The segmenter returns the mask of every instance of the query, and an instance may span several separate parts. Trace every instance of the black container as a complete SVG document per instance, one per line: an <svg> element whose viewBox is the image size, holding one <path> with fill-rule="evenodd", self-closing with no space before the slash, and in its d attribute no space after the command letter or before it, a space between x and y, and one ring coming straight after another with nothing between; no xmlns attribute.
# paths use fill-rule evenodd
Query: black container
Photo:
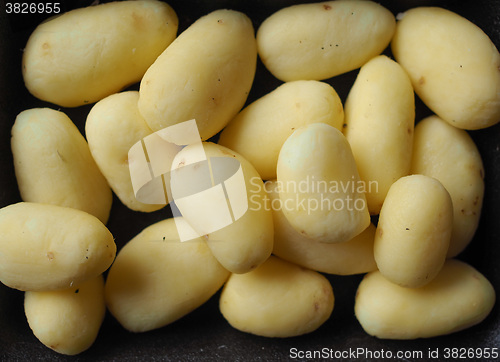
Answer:
<svg viewBox="0 0 500 362"><path fill-rule="evenodd" d="M315 351L325 360L403 360L407 361L454 360L488 360L477 358L479 351L500 353L500 316L498 304L483 323L466 330L442 337L406 341L382 340L368 336L356 320L353 309L355 292L361 276L328 276L335 293L335 308L331 318L315 332L299 337L284 339L263 338L240 332L230 327L218 310L218 294L192 313L171 325L147 333L137 334L126 332L108 313L94 346L77 356L69 357L57 354L40 343L31 332L25 317L23 307L23 293L0 284L0 360L77 360L133 360L212 361L219 360L258 361L310 360L307 353ZM28 93L22 81L21 70L22 49L35 26L47 16L24 15L8 16L3 2L0 17L0 208L20 200L14 173L10 145L10 130L17 114L27 108L45 106L57 109L61 108L36 99ZM471 264L487 277L498 291L500 282L500 124L487 129L470 132L482 155L486 173L484 206L479 228L472 243L458 258ZM241 0L171 0L170 4L176 11L180 20L179 33L202 15L219 8L228 8L244 12L254 21L255 30L265 18L280 8L296 3L308 2L293 0L257 1ZM457 1L388 0L380 2L396 14L416 5L438 5L455 11L481 27L500 49L500 0ZM167 210L146 214L129 211L115 198L108 226L120 247L145 227L168 216ZM271 76L259 62L255 83L248 100L253 101L282 83ZM344 101L358 71L354 71L329 80ZM92 105L69 109L63 109L82 131L86 116ZM61 1L63 10L89 5L93 0ZM421 102L417 101L417 120L431 113Z"/></svg>

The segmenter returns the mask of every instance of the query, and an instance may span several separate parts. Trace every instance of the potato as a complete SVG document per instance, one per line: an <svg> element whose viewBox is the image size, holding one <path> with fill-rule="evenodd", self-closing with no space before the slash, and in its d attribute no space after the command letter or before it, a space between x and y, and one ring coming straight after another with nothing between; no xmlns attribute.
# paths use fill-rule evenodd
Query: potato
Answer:
<svg viewBox="0 0 500 362"><path fill-rule="evenodd" d="M109 96L95 104L88 114L85 126L86 134L92 156L111 187L122 203L134 211L151 212L161 209L166 204L148 204L138 201L133 191L129 166L134 161L128 158L130 148L152 132L138 110L137 104L139 96L138 91L128 91Z"/></svg>
<svg viewBox="0 0 500 362"><path fill-rule="evenodd" d="M166 3L150 0L140 1L117 1L73 10L42 23L32 33L25 47L22 63L24 82L29 91L37 98L65 107L74 107L95 102L124 88L140 80L148 68L175 38L178 26L178 18L173 9Z"/></svg>
<svg viewBox="0 0 500 362"><path fill-rule="evenodd" d="M436 7L419 7L407 11L401 15L391 46L395 58L408 73L417 94L428 107L441 118L456 127L471 130L492 126L500 121L500 55L494 44L482 30L470 21L448 10Z"/></svg>
<svg viewBox="0 0 500 362"><path fill-rule="evenodd" d="M9 287L25 291L45 291L69 288L99 275L108 269L114 259L116 251L116 246L111 233L98 219L89 214L79 210L54 205L20 202L0 209L0 282Z"/></svg>
<svg viewBox="0 0 500 362"><path fill-rule="evenodd" d="M268 180L275 179L278 155L282 145L295 129L301 126L312 123L325 123L341 130L344 118L344 114L341 101L337 93L329 84L316 81L295 81L283 84L270 93L255 101L240 112L227 126L222 132L218 143L239 153L253 164L263 179Z"/></svg>
<svg viewBox="0 0 500 362"><path fill-rule="evenodd" d="M427 285L419 288L405 288L390 282L378 271L367 274L361 282L356 293L355 308L355 314L363 329L370 335L385 339L405 339L428 338L453 333L470 327L479 323L485 319L493 307L496 296L492 285L483 275L471 266L461 261L448 259L437 277Z"/></svg>
<svg viewBox="0 0 500 362"><path fill-rule="evenodd" d="M110 187L97 166L89 150L89 146L82 135L65 113L46 108L35 108L21 112L17 117L12 129L11 147L13 155L16 177L22 200L29 202L45 203L74 208L87 212L99 218L103 223L107 223L112 203L112 195Z"/></svg>
<svg viewBox="0 0 500 362"><path fill-rule="evenodd" d="M25 292L24 307L26 316L30 327L37 338L46 346L61 354L76 355L88 349L95 341L104 318L106 309L104 297L104 281L102 275L98 276L71 288L58 291L29 291Z"/></svg>
<svg viewBox="0 0 500 362"><path fill-rule="evenodd" d="M271 255L267 261L251 272L244 274L232 274L223 289L219 301L220 310L225 319L235 328L241 331L267 337L292 337L312 332L321 326L330 316L334 307L334 294L329 281L322 275L316 272L302 268Z"/></svg>
<svg viewBox="0 0 500 362"><path fill-rule="evenodd" d="M449 245L453 221L453 209L451 197L447 191L438 180L424 175L411 175L399 179L390 188L380 213L374 244L374 254L376 263L382 275L392 282L405 287L420 287L432 281L440 271L445 261Z"/></svg>
<svg viewBox="0 0 500 362"><path fill-rule="evenodd" d="M187 146L174 157L173 165L191 165L191 167L179 167L172 173L171 182L172 194L178 209L199 236L204 236L213 254L225 268L234 273L245 273L255 268L262 263L270 256L273 246L273 223L271 211L267 205L268 199L262 180L253 166L240 155L222 146L207 141L203 146L204 152L209 161L210 173L206 163L198 162L199 150L195 144Z"/></svg>
<svg viewBox="0 0 500 362"><path fill-rule="evenodd" d="M372 223L360 234L349 241L342 243L323 243L308 238L294 229L285 217L281 208L281 204L275 181L267 181L264 186L270 197L270 206L273 214L274 226L274 241L273 254L283 259L312 270L330 274L347 275L366 273L377 269L373 253L373 245L376 227Z"/></svg>
<svg viewBox="0 0 500 362"><path fill-rule="evenodd" d="M258 52L262 61L269 71L277 78L283 81L302 80L323 80L358 68L373 57L380 54L389 44L395 30L395 18L391 12L375 2L367 1L339 1L333 1L294 5L279 10L264 21L259 28L257 34L257 40Z"/></svg>
<svg viewBox="0 0 500 362"><path fill-rule="evenodd" d="M374 58L362 66L350 91L345 104L345 122L344 133L351 147L361 179L366 183L374 186L368 188L366 194L368 208L371 214L378 214L387 193L392 183L401 177L409 174L410 168L415 116L415 104L413 88L405 71L395 62L384 55Z"/></svg>
<svg viewBox="0 0 500 362"><path fill-rule="evenodd" d="M283 212L292 227L305 236L318 242L343 242L352 239L368 227L370 223L370 218L366 203L365 192L366 186L360 179L351 149L347 141L341 132L332 126L321 123L315 123L298 128L285 142L280 151L277 166L277 184Z"/></svg>
<svg viewBox="0 0 500 362"><path fill-rule="evenodd" d="M247 98L255 75L257 56L256 44L253 26L249 18L242 13L230 10L218 10L200 18L187 29L164 51L147 71L140 85L139 110L152 130L157 131L169 126L192 119L196 120L201 138L205 140L217 134L242 108Z"/></svg>
<svg viewBox="0 0 500 362"><path fill-rule="evenodd" d="M449 249L447 256L452 257L456 256L465 249L472 239L478 226L482 207L484 192L484 169L480 154L474 142L466 131L455 128L436 116L429 116L418 123L415 129L414 147L411 168L411 173L422 174L438 179L449 192L453 202L453 226Z"/></svg>
<svg viewBox="0 0 500 362"><path fill-rule="evenodd" d="M143 332L162 327L179 319L204 303L220 288L229 276L229 272L222 267L213 256L205 242L199 238L180 243L177 228L186 227L185 220L169 218L149 226L127 243L120 251L108 274L105 287L106 304L113 315L128 331Z"/></svg>

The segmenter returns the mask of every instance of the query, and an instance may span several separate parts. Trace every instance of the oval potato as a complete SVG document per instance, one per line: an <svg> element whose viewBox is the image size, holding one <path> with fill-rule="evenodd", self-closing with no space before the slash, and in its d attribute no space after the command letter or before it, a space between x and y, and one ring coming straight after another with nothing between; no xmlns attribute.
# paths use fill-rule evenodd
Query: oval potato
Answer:
<svg viewBox="0 0 500 362"><path fill-rule="evenodd" d="M280 151L277 167L277 182L279 195L283 206L283 212L292 227L305 236L320 242L343 242L352 239L368 227L370 223L370 217L367 207L365 195L366 185L360 179L351 149L344 135L337 129L329 125L321 123L315 123L298 128L285 142Z"/></svg>
<svg viewBox="0 0 500 362"><path fill-rule="evenodd" d="M380 213L374 244L374 255L379 271L390 281L404 287L420 287L428 283L435 278L444 264L449 246L453 221L453 209L451 197L448 192L438 180L424 175L412 175L400 178L390 188Z"/></svg>
<svg viewBox="0 0 500 362"><path fill-rule="evenodd" d="M290 6L280 10L268 17L260 26L257 33L257 43L259 55L267 69L277 78L283 81L301 80L323 80L358 68L375 56L380 54L389 44L395 30L396 21L393 14L387 9L372 1L346 1L338 0L308 4L302 4Z"/></svg>
<svg viewBox="0 0 500 362"><path fill-rule="evenodd" d="M104 297L104 279L101 274L98 277L91 279L71 288L57 291L29 291L25 292L24 307L26 316L30 327L37 338L46 346L61 354L70 355L76 355L90 348L96 339L105 315L106 308Z"/></svg>
<svg viewBox="0 0 500 362"><path fill-rule="evenodd" d="M351 275L369 272L377 269L373 253L373 246L376 228L372 223L359 235L344 243L324 243L313 240L298 232L290 224L283 213L281 204L275 181L266 181L265 187L270 199L270 206L273 214L274 226L274 241L273 254L285 260L318 272L340 275Z"/></svg>
<svg viewBox="0 0 500 362"><path fill-rule="evenodd" d="M54 205L20 202L0 209L0 281L7 286L24 291L43 291L63 289L69 288L99 275L108 269L114 259L116 251L116 246L111 233L98 219L89 214L79 210Z"/></svg>
<svg viewBox="0 0 500 362"><path fill-rule="evenodd" d="M408 175L410 170L415 116L415 104L413 87L405 71L395 62L383 54L374 58L362 66L345 102L345 126L343 131L351 147L361 179L367 184L377 186L368 188L366 194L367 204L371 214L378 214L391 184L401 177Z"/></svg>
<svg viewBox="0 0 500 362"><path fill-rule="evenodd" d="M158 210L164 206L163 204L145 204L136 199L132 185L129 166L128 152L132 146L152 132L138 110L137 104L140 94L136 91L129 91L111 95L97 102L90 111L86 119L85 130L90 150L95 161L111 187L122 203L132 210L136 211L149 212Z"/></svg>
<svg viewBox="0 0 500 362"><path fill-rule="evenodd" d="M174 322L206 302L223 284L230 274L219 264L204 241L198 238L183 242L179 241L177 228L185 226L185 221L180 218L176 220L169 218L149 226L127 243L120 251L108 274L105 287L106 302L110 311L123 327L130 331L141 332L152 330Z"/></svg>
<svg viewBox="0 0 500 362"><path fill-rule="evenodd" d="M415 129L415 133L411 172L415 174L423 174L438 179L449 192L453 202L453 226L449 249L447 256L452 257L456 256L465 249L472 239L479 224L484 194L484 169L480 154L470 135L465 131L452 126L436 116L429 116L418 123Z"/></svg>
<svg viewBox="0 0 500 362"><path fill-rule="evenodd" d="M97 166L89 150L89 146L80 132L65 113L47 108L36 108L22 111L17 117L12 129L11 147L13 155L16 177L21 196L23 201L39 203L45 203L74 208L87 212L99 218L103 223L107 222L112 204L112 194L109 185Z"/></svg>
<svg viewBox="0 0 500 362"><path fill-rule="evenodd" d="M175 203L184 218L200 236L204 236L212 252L217 259L225 268L234 273L246 273L261 264L270 256L273 246L273 223L271 211L268 206L268 198L261 178L253 166L242 156L223 146L205 141L203 148L206 156L210 161L212 170L211 177L220 178L229 164L224 161L236 160L241 168L242 174L240 179L232 178L232 182L227 179L221 180L210 188L213 191L222 186L222 181L228 196L221 200L217 200L217 208L215 203L211 203L208 210L204 209L192 198L175 199ZM203 167L182 167L177 170L181 172L178 177L172 177L171 186L173 195L193 195L196 189L202 185L206 176ZM190 144L177 154L173 161L174 165L189 165L198 161L199 149ZM209 223L220 221L208 217L207 213L218 216L227 209L228 203L233 213L229 223L208 233L203 230L210 230L212 225L204 225L205 221ZM218 163L221 168L214 172L217 159L223 161ZM187 180L196 180L188 183Z"/></svg>
<svg viewBox="0 0 500 362"><path fill-rule="evenodd" d="M175 38L178 26L178 18L173 9L165 2L146 0L148 1L118 1L73 10L42 23L31 34L23 53L22 68L25 85L35 97L64 107L74 107L95 102L140 80L148 68L163 51Z"/></svg>
<svg viewBox="0 0 500 362"><path fill-rule="evenodd" d="M489 281L479 272L471 266L461 261L449 259L435 279L425 286L418 288L407 288L399 286L389 281L378 271L367 274L361 282L356 293L355 306L355 314L363 329L370 335L385 339L407 339L428 338L453 333L470 327L479 323L485 319L492 309L496 299L495 290Z"/></svg>
<svg viewBox="0 0 500 362"><path fill-rule="evenodd" d="M461 16L448 10L436 7L419 7L407 11L400 16L391 46L395 58L407 72L413 84L416 93L429 108L441 118L456 127L471 130L492 126L500 121L500 54L491 40L479 27Z"/></svg>
<svg viewBox="0 0 500 362"><path fill-rule="evenodd" d="M241 331L267 337L292 337L312 332L321 326L330 316L334 307L334 294L329 281L323 275L271 256L267 261L251 272L244 274L232 274L223 289L219 301L220 310L225 319L235 328Z"/></svg>
<svg viewBox="0 0 500 362"><path fill-rule="evenodd" d="M219 132L243 107L253 82L256 69L257 53L253 26L249 18L242 13L230 10L218 10L200 18L181 34L158 58L147 71L140 84L139 110L152 130L157 131L169 126L195 118L202 139L206 140Z"/></svg>
<svg viewBox="0 0 500 362"><path fill-rule="evenodd" d="M344 113L341 101L333 87L326 83L315 81L292 81L284 84L254 102L245 108L229 123L221 133L218 143L240 154L252 163L264 180L271 180L276 178L276 169L279 152L284 142L298 127L312 123L326 123L340 130L344 120Z"/></svg>

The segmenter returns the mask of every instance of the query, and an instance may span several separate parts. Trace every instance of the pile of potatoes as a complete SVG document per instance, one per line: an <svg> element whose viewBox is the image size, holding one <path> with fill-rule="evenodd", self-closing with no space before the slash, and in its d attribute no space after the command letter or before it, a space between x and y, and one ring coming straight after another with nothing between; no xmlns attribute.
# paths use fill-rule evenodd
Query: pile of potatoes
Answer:
<svg viewBox="0 0 500 362"><path fill-rule="evenodd" d="M33 333L44 345L62 354L77 354L92 346L107 309L128 331L143 332L166 326L196 309L220 290L220 312L233 328L265 337L293 337L314 331L329 319L334 307L334 291L325 274L349 275L364 274L356 295L354 312L365 332L380 338L405 339L439 336L467 328L485 319L495 303L495 291L487 279L471 266L455 258L470 243L478 226L484 191L484 170L478 150L466 131L492 126L500 121L500 54L487 36L467 19L442 8L420 7L396 16L375 2L342 0L291 6L274 13L255 30L249 17L235 10L217 10L196 20L178 36L178 16L168 4L154 0L111 2L72 11L38 25L27 42L22 67L26 88L35 96L56 106L23 110L12 128L12 152L22 202L0 209L0 282L25 293L25 313ZM139 201L131 180L130 168L141 160L128 158L130 148L156 132L194 118L208 159L231 158L240 162L249 206L243 216L219 230L181 242L179 235L201 223L196 204L178 203L181 216L152 223L118 250L106 224L111 210L112 193L133 212L154 212L167 205ZM258 56L269 72L284 83L248 105L247 98L254 80ZM344 105L333 87L322 80L360 68ZM85 138L59 107L75 107L95 102L85 123ZM175 156L175 165L196 163L200 150L188 144ZM415 123L415 92L435 115ZM203 177L202 168L189 168L189 180ZM190 186L172 178L172 190ZM139 90L122 90L140 81ZM389 45L394 58L381 54Z"/></svg>

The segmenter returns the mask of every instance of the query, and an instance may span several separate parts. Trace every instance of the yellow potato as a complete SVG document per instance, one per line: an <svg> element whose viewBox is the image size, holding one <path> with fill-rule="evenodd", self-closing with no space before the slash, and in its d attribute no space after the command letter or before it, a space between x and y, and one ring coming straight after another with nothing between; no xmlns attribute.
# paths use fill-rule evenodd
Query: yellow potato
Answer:
<svg viewBox="0 0 500 362"><path fill-rule="evenodd" d="M220 310L225 319L235 328L241 331L267 337L292 337L312 332L321 326L330 316L334 307L334 294L329 281L322 274L306 269L272 256L255 270L245 274L232 274L223 289L219 301Z"/></svg>
<svg viewBox="0 0 500 362"><path fill-rule="evenodd" d="M296 231L290 224L281 210L281 204L275 181L266 181L265 186L270 198L270 206L272 210L274 223L274 243L273 254L283 259L312 270L330 274L349 275L369 272L377 269L373 253L373 245L376 227L371 223L361 234L344 243L324 243L313 240Z"/></svg>
<svg viewBox="0 0 500 362"><path fill-rule="evenodd" d="M152 133L152 131L140 114L137 107L139 95L138 91L128 91L109 96L95 104L88 114L85 126L86 134L92 156L111 187L122 203L134 211L152 212L162 208L165 204L145 204L136 199L132 185L129 166L128 152L133 145Z"/></svg>
<svg viewBox="0 0 500 362"><path fill-rule="evenodd" d="M312 123L326 123L338 129L342 128L344 114L341 101L337 93L329 84L316 81L293 81L295 82L284 83L273 91L252 103L240 112L227 126L220 135L219 144L238 152L253 164L263 179L271 180L276 178L276 169L279 152L284 142L298 127Z"/></svg>
<svg viewBox="0 0 500 362"><path fill-rule="evenodd" d="M366 203L365 192L367 185L360 179L351 149L343 134L335 128L329 125L321 123L315 123L298 128L284 143L279 155L277 167L277 183L283 212L292 227L305 236L319 242L343 242L352 239L368 227L370 223L370 218Z"/></svg>
<svg viewBox="0 0 500 362"><path fill-rule="evenodd" d="M306 79L323 80L358 68L373 57L380 54L389 44L395 30L395 18L391 12L375 2L367 1L345 1L339 0L309 4L302 4L286 7L273 14L262 23L257 32L257 43L259 55L267 69L276 77L283 81L288 81Z"/></svg>
<svg viewBox="0 0 500 362"><path fill-rule="evenodd" d="M90 348L97 336L105 315L106 308L104 297L104 281L101 275L71 288L58 291L29 291L25 292L24 307L26 316L30 327L37 338L46 346L61 354L76 355Z"/></svg>
<svg viewBox="0 0 500 362"><path fill-rule="evenodd" d="M11 146L14 160L15 170L18 186L23 200L28 202L47 203L79 209L98 217L103 223L107 223L112 203L112 195L110 187L97 166L89 150L89 146L80 132L65 113L46 108L35 108L21 112L17 117L12 130Z"/></svg>
<svg viewBox="0 0 500 362"><path fill-rule="evenodd" d="M395 58L407 72L418 95L427 106L441 118L456 127L471 130L492 126L500 121L500 55L494 44L482 30L470 21L448 10L436 7L419 7L407 11L401 15L391 46Z"/></svg>
<svg viewBox="0 0 500 362"><path fill-rule="evenodd" d="M359 285L355 302L355 314L362 327L368 334L385 339L407 339L426 338L449 334L468 328L479 323L485 319L493 307L496 296L492 285L485 277L471 266L461 261L451 259L446 261L444 267L435 279L427 285L419 288L405 288L390 282L378 271L367 274Z"/></svg>
<svg viewBox="0 0 500 362"><path fill-rule="evenodd" d="M185 227L184 220L170 218L149 226L127 243L120 251L108 274L105 287L106 304L113 315L128 331L142 332L162 327L175 321L194 310L209 299L225 282L229 274L214 258L204 240L198 238L184 242L179 241L177 228Z"/></svg>
<svg viewBox="0 0 500 362"><path fill-rule="evenodd" d="M401 177L409 174L410 167L415 117L415 105L413 87L406 73L397 63L382 54L374 58L361 67L355 82L350 91L345 104L345 122L344 133L351 147L358 169L361 178L365 183L376 182L375 186L368 189L366 195L368 208L371 214L378 214L391 184Z"/></svg>
<svg viewBox="0 0 500 362"><path fill-rule="evenodd" d="M383 275L392 282L405 287L420 287L432 281L440 271L445 261L449 245L453 221L453 209L451 197L447 191L438 180L424 175L403 176L391 186L381 210L374 242L374 255L378 268Z"/></svg>
<svg viewBox="0 0 500 362"><path fill-rule="evenodd" d="M147 71L140 84L139 110L152 130L157 131L169 126L192 119L196 120L201 137L205 140L217 134L242 108L247 98L255 75L257 55L256 44L253 26L249 18L242 13L230 10L218 10L200 18L187 29L164 51Z"/></svg>
<svg viewBox="0 0 500 362"><path fill-rule="evenodd" d="M449 249L447 256L454 257L464 250L472 239L478 226L482 207L484 192L484 170L480 154L474 142L466 131L455 128L436 116L430 116L418 123L415 129L414 147L411 168L411 173L422 174L438 179L449 192L453 202L453 226Z"/></svg>
<svg viewBox="0 0 500 362"><path fill-rule="evenodd" d="M65 107L74 107L95 102L128 86L139 81L147 69L163 51L175 38L178 26L178 19L176 13L168 4L158 1L117 1L73 10L42 23L32 33L25 47L22 66L25 85L33 95L43 100Z"/></svg>
<svg viewBox="0 0 500 362"><path fill-rule="evenodd" d="M273 246L273 223L271 211L267 205L268 199L262 180L253 166L240 155L222 146L208 142L203 144L204 151L209 160L212 171L211 175L215 181L213 186L203 184L208 175L204 166L198 162L199 151L195 145L189 145L177 154L173 165L195 165L191 167L181 167L171 180L172 193L177 207L186 220L200 236L204 236L212 252L217 259L225 268L234 273L245 273L255 268L266 260L270 256ZM207 197L218 196L222 198L214 198L212 202L205 204ZM227 195L222 194L223 186ZM231 215L226 213L229 207ZM202 190L207 193L197 193ZM239 171L235 170L240 167Z"/></svg>
<svg viewBox="0 0 500 362"><path fill-rule="evenodd" d="M54 205L20 202L0 209L0 281L7 286L24 291L43 291L69 288L89 279L96 277L108 269L114 259L116 251L116 246L111 233L98 219L89 214L79 210Z"/></svg>

